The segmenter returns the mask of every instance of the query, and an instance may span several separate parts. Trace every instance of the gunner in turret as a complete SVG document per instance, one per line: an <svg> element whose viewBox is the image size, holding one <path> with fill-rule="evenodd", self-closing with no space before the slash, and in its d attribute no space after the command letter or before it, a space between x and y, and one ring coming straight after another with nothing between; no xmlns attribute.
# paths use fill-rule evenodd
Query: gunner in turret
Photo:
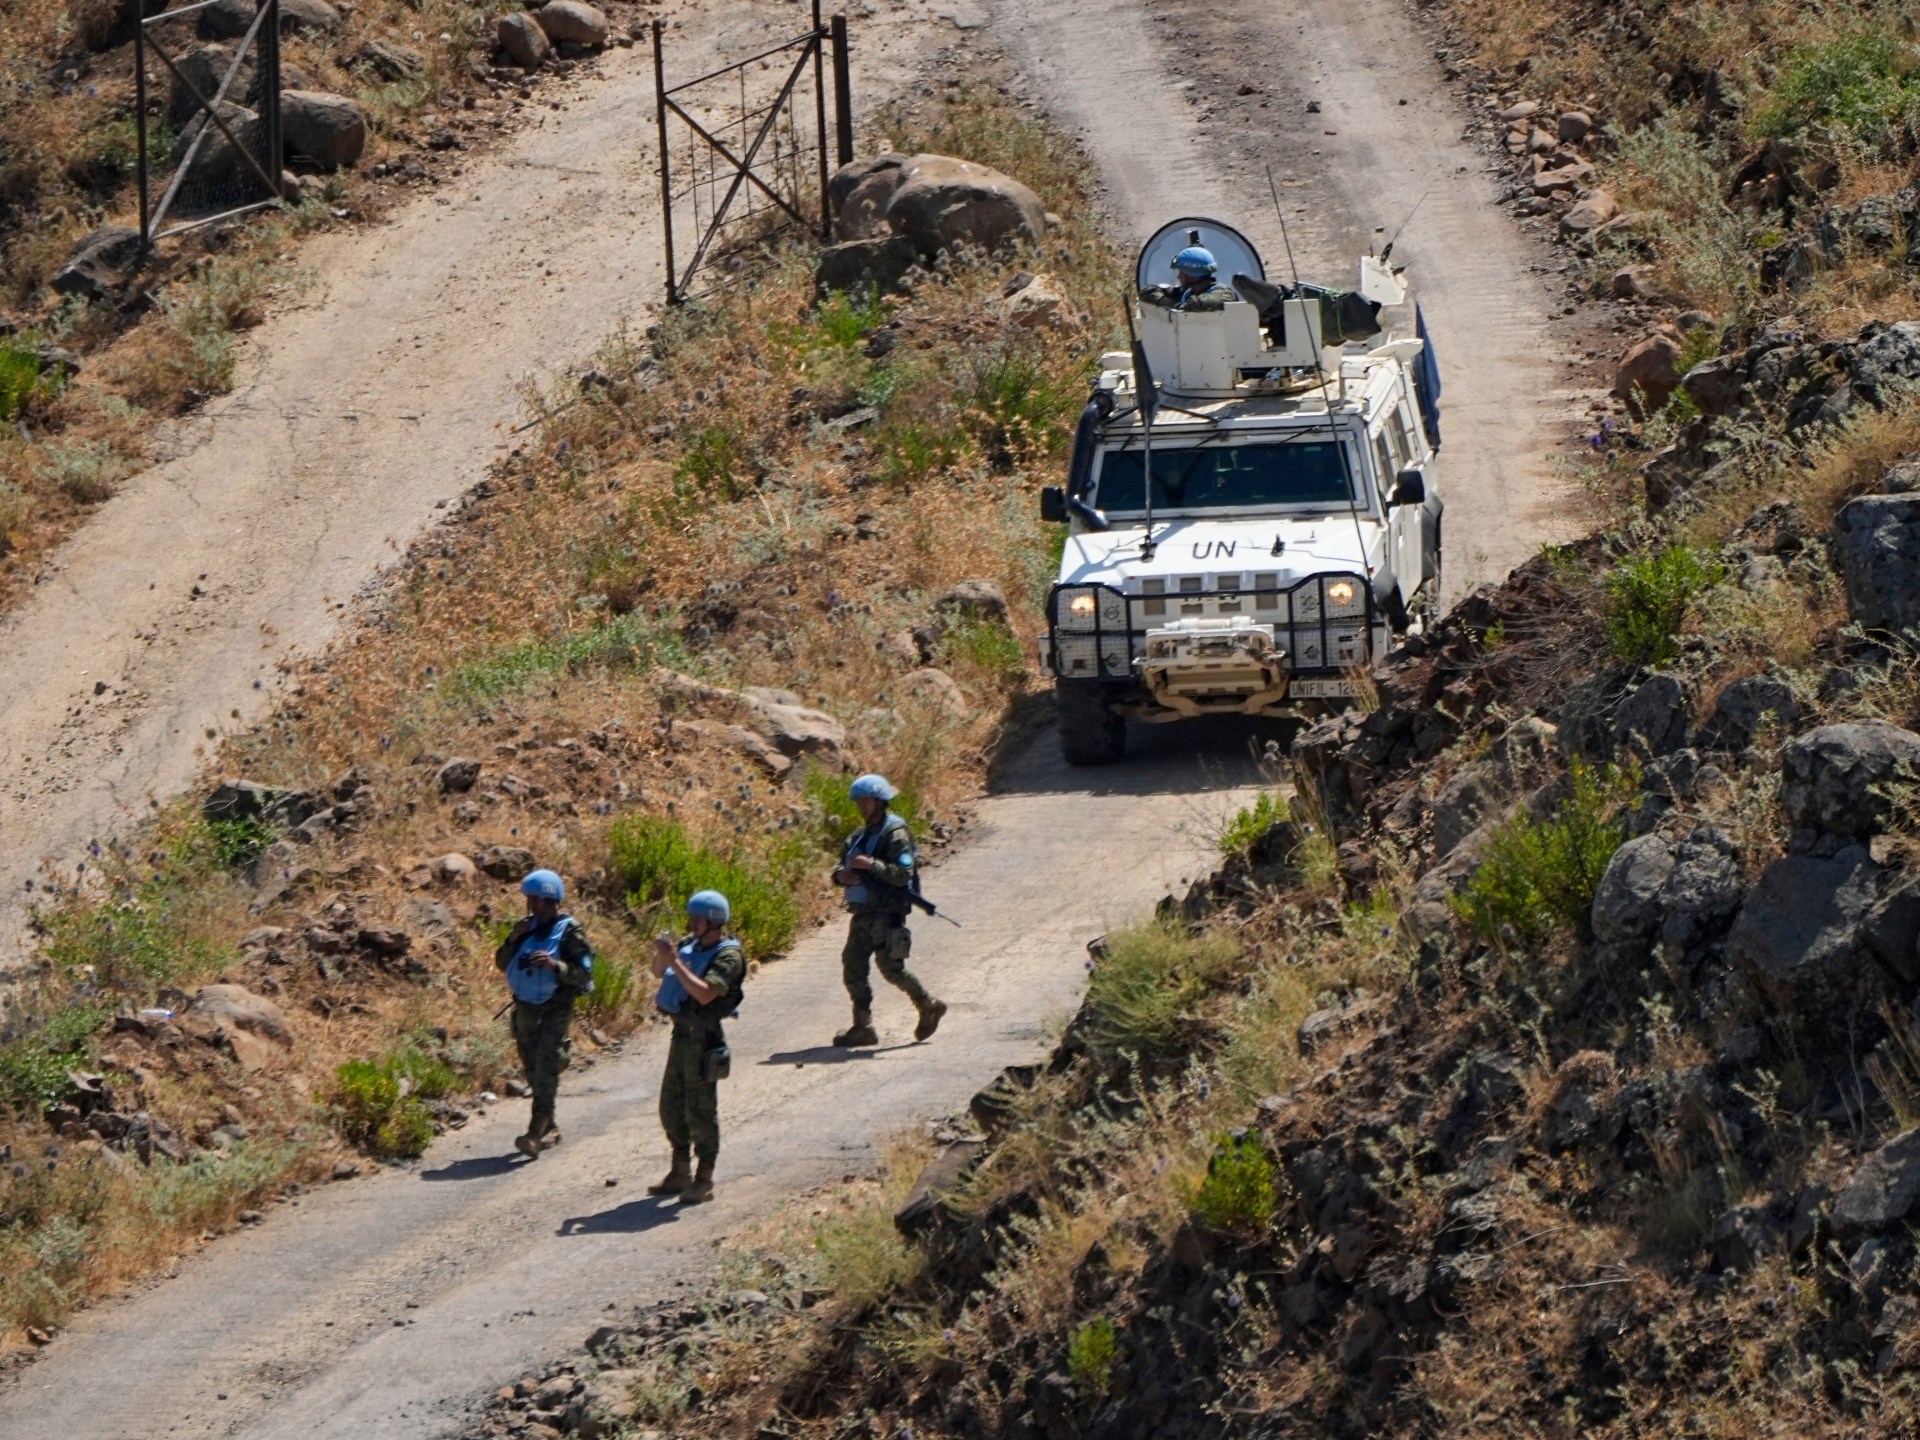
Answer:
<svg viewBox="0 0 1920 1440"><path fill-rule="evenodd" d="M1218 281L1216 260L1210 251L1197 244L1181 250L1175 257L1173 266L1178 282L1173 285L1157 285L1142 287L1141 298L1144 303L1180 311L1220 311L1226 304L1239 299L1234 290Z"/></svg>

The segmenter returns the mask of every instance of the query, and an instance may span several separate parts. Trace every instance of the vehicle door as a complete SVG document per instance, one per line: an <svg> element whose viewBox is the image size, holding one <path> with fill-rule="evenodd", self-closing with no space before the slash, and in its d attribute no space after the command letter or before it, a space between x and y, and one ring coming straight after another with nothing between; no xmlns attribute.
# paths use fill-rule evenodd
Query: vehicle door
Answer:
<svg viewBox="0 0 1920 1440"><path fill-rule="evenodd" d="M1432 557L1433 547L1428 509L1423 503L1396 503L1399 474L1411 468L1421 468L1419 459L1411 450L1399 413L1405 406L1404 399L1383 418L1380 442L1375 452L1392 468L1384 470L1383 489L1387 503L1389 546L1398 587L1404 602L1410 602L1421 585L1438 571Z"/></svg>

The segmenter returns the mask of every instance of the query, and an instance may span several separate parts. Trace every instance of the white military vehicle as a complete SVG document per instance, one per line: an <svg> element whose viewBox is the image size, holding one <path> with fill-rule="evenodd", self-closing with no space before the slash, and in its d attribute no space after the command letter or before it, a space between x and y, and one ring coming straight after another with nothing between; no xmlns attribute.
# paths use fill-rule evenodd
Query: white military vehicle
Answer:
<svg viewBox="0 0 1920 1440"><path fill-rule="evenodd" d="M1213 714L1310 717L1351 700L1354 674L1384 652L1394 635L1418 627L1439 589L1442 507L1434 481L1438 383L1424 339L1375 331L1375 340L1324 348L1322 299L1269 287L1253 245L1219 222L1186 218L1165 227L1144 247L1135 276L1141 288L1168 278L1176 251L1204 244L1243 299L1210 312L1138 305L1134 351L1108 353L1076 436L1067 484L1042 491L1042 516L1070 526L1041 647L1055 680L1060 744L1070 764L1104 763L1124 754L1127 717L1159 723ZM1404 288L1383 255L1362 260L1362 316L1405 301Z"/></svg>

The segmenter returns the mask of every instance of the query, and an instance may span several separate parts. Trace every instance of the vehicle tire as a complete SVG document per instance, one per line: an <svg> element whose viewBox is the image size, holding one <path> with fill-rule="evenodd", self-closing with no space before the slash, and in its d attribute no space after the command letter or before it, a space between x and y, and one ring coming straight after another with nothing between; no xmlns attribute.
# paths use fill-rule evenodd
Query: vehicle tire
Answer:
<svg viewBox="0 0 1920 1440"><path fill-rule="evenodd" d="M1056 685L1056 721L1062 756L1070 765L1081 766L1113 763L1124 757L1126 740L1125 718L1114 710L1108 687L1099 684L1068 683Z"/></svg>

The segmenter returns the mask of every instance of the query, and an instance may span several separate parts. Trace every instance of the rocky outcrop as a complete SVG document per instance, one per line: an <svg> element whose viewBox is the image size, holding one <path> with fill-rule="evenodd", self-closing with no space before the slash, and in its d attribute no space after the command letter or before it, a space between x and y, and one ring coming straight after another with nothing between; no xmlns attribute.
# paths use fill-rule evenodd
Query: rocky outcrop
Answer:
<svg viewBox="0 0 1920 1440"><path fill-rule="evenodd" d="M1795 829L1833 836L1867 836L1883 830L1891 809L1888 784L1920 777L1920 736L1885 722L1869 721L1826 725L1792 739L1781 751L1781 800Z"/></svg>
<svg viewBox="0 0 1920 1440"><path fill-rule="evenodd" d="M1840 1019L1878 990L1871 958L1862 941L1862 927L1875 905L1879 870L1863 847L1855 845L1827 858L1794 854L1770 864L1745 899L1728 939L1728 953L1781 1012L1816 1024Z"/></svg>
<svg viewBox="0 0 1920 1440"><path fill-rule="evenodd" d="M356 102L341 96L316 91L288 90L282 92L282 121L284 142L289 156L307 161L322 169L332 170L353 166L364 152L368 134L365 116Z"/></svg>
<svg viewBox="0 0 1920 1440"><path fill-rule="evenodd" d="M512 63L526 70L538 70L552 55L552 42L530 13L514 12L499 17L495 23L495 42Z"/></svg>
<svg viewBox="0 0 1920 1440"><path fill-rule="evenodd" d="M57 294L101 298L118 290L131 276L141 257L141 238L138 230L125 226L109 225L91 232L80 241L49 283Z"/></svg>
<svg viewBox="0 0 1920 1440"><path fill-rule="evenodd" d="M590 47L600 47L606 45L610 28L606 14L584 0L549 0L546 4L532 12L534 20L552 42L567 42Z"/></svg>
<svg viewBox="0 0 1920 1440"><path fill-rule="evenodd" d="M906 237L924 259L963 244L994 251L1014 242L1038 242L1045 234L1045 211L1038 197L1020 181L988 167L948 156L925 154L908 157L888 155L841 169L833 190L840 200L835 235L843 241L872 239L891 234Z"/></svg>
<svg viewBox="0 0 1920 1440"><path fill-rule="evenodd" d="M1850 613L1855 621L1871 629L1906 630L1920 625L1920 497L1909 493L1859 496L1841 508L1833 525L1833 554L1845 583Z"/></svg>

